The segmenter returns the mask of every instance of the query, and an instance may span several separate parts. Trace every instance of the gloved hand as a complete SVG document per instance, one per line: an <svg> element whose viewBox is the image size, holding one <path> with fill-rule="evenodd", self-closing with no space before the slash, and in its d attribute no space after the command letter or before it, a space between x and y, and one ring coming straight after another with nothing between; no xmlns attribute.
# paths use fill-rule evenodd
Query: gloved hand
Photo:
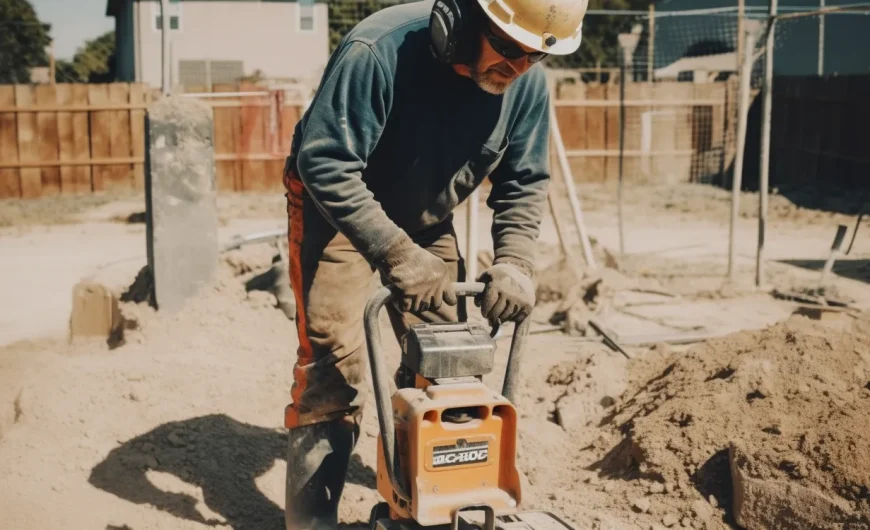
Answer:
<svg viewBox="0 0 870 530"><path fill-rule="evenodd" d="M375 262L385 279L397 293L395 304L402 312L418 312L441 309L442 301L452 305L458 304L448 266L444 261L416 244L409 238L404 238L390 246Z"/></svg>
<svg viewBox="0 0 870 530"><path fill-rule="evenodd" d="M513 321L520 322L530 315L535 304L536 298L534 287L532 280L526 273L517 266L507 263L497 263L482 273L477 281L485 283L485 290L475 298L475 305L481 308L482 316L488 320L492 327L501 322Z"/></svg>

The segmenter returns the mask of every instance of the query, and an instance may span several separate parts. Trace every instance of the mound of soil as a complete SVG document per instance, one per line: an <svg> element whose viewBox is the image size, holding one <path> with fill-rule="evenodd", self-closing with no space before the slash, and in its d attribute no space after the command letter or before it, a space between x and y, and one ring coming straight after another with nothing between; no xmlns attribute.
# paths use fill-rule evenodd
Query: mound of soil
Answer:
<svg viewBox="0 0 870 530"><path fill-rule="evenodd" d="M747 331L699 344L683 354L673 353L652 364L648 376L635 380L604 424L619 431L625 437L600 463L601 474L632 479L644 478L681 490L701 493L688 498L711 501L704 510L707 528L726 522L750 529L796 528L870 528L870 436L866 416L870 400L870 338L863 334L841 333L803 318L794 318L761 331Z"/></svg>

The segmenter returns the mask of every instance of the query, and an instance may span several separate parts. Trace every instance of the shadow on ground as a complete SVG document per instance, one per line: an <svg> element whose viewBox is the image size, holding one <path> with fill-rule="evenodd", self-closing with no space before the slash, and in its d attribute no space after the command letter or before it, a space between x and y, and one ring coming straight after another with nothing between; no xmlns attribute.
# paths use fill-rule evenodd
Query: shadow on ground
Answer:
<svg viewBox="0 0 870 530"><path fill-rule="evenodd" d="M839 259L834 264L832 271L836 275L854 280L870 283L870 260L866 259ZM824 268L825 260L805 260L795 259L793 260L779 260L780 263L786 264L810 270L820 271Z"/></svg>
<svg viewBox="0 0 870 530"><path fill-rule="evenodd" d="M182 519L210 526L229 525L235 530L284 529L283 510L260 491L255 480L273 468L276 461L286 459L286 433L281 429L268 429L239 422L225 415L209 415L165 424L130 440L114 450L92 470L89 481L93 486L133 503L149 505ZM207 519L196 507L198 500L187 493L161 490L145 476L148 470L170 474L185 482L202 488L205 506L223 519ZM350 482L373 488L376 484L375 472L354 455L348 475ZM358 523L344 527L350 529L360 528Z"/></svg>

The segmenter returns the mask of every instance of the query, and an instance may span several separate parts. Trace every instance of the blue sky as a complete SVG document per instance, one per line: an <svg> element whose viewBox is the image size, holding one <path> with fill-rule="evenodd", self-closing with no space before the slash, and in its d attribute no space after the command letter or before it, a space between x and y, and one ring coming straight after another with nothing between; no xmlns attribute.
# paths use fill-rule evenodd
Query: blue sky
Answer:
<svg viewBox="0 0 870 530"><path fill-rule="evenodd" d="M58 59L71 59L77 49L87 41L115 28L114 27L114 18L105 16L106 0L30 0L41 21L51 24L51 35L55 40L55 54Z"/></svg>

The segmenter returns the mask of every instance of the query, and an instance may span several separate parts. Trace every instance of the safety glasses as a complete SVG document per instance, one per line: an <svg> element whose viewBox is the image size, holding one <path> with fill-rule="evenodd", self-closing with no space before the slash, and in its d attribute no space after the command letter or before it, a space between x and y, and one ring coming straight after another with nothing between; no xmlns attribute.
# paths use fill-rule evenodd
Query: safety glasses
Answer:
<svg viewBox="0 0 870 530"><path fill-rule="evenodd" d="M515 60L527 56L529 63L534 64L546 58L549 54L537 51L533 52L527 52L520 47L516 42L500 37L494 33L488 24L483 24L483 31L489 43L495 51L504 57L509 60Z"/></svg>

